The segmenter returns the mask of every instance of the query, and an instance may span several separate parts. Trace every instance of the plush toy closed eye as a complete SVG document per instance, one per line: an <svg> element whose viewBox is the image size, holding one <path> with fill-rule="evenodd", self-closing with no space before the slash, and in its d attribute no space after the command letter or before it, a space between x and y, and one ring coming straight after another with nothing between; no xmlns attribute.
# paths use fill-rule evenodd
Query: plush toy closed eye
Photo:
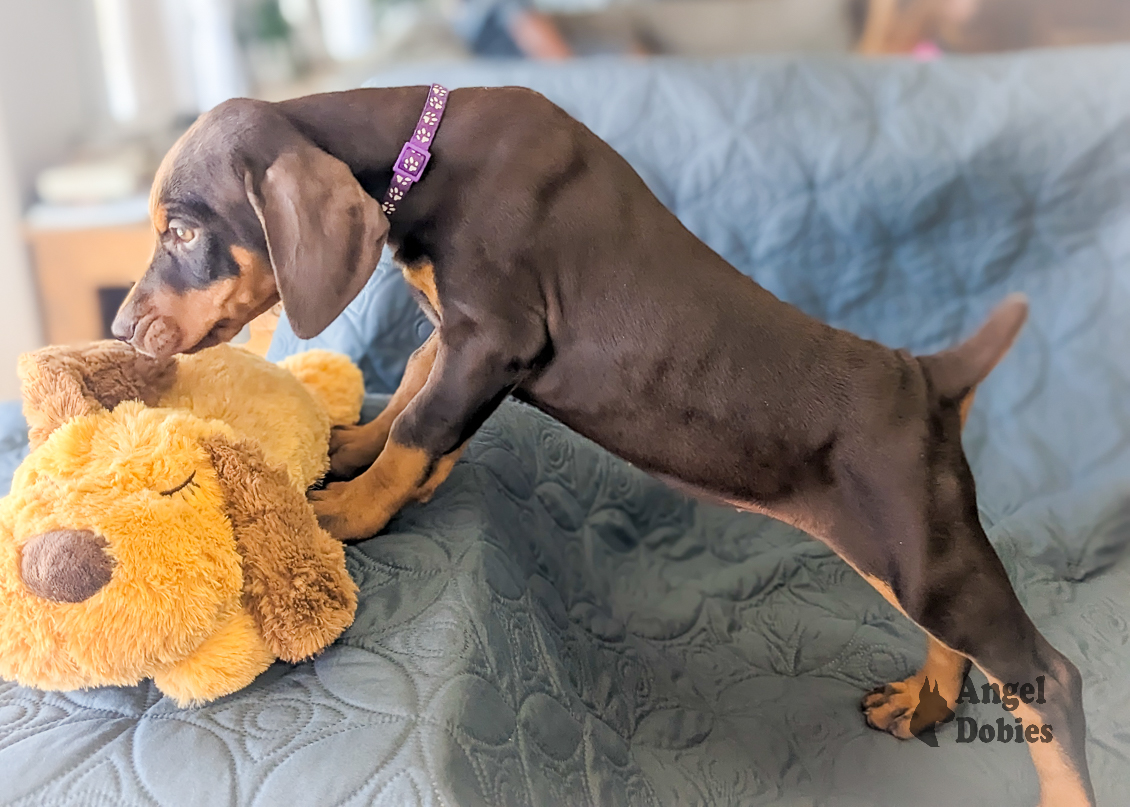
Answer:
<svg viewBox="0 0 1130 807"><path fill-rule="evenodd" d="M20 372L32 450L15 474L10 494L0 501L0 677L45 690L69 690L104 685L132 685L147 677L181 706L209 701L246 686L277 658L299 662L327 647L353 621L357 589L346 571L343 547L320 528L304 492L327 471L330 426L356 422L364 390L359 370L345 357L320 351L297 355L277 366L235 346L224 345L163 361L150 359L117 342L100 342L84 348L50 348L21 357Z"/></svg>

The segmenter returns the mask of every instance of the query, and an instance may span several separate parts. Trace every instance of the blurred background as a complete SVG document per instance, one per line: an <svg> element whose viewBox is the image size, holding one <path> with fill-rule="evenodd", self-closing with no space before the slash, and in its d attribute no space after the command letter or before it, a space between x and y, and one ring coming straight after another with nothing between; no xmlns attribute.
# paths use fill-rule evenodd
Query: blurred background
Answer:
<svg viewBox="0 0 1130 807"><path fill-rule="evenodd" d="M102 338L120 299L145 266L152 245L146 217L146 195L155 166L169 145L201 112L230 97L248 95L274 100L308 93L356 86L385 66L420 60L565 59L612 53L635 59L669 55L706 57L744 53L799 51L926 59L952 54L1130 40L1130 3L1125 0L0 0L0 284L0 399L16 396L15 356L43 344ZM247 334L261 348L271 334Z"/></svg>

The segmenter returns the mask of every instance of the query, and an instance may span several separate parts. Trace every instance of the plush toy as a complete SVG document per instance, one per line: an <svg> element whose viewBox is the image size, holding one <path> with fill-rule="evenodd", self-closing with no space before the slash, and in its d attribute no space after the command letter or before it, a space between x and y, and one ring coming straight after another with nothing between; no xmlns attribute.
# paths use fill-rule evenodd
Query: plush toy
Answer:
<svg viewBox="0 0 1130 807"><path fill-rule="evenodd" d="M68 690L104 685L132 685L148 677L181 706L209 701L246 686L276 659L299 662L326 648L353 621L357 589L346 571L343 547L320 528L304 492L327 471L330 426L357 422L363 391L360 371L345 357L321 351L302 354L275 365L240 348L224 345L159 362L114 341L81 348L50 348L22 356L19 367L32 450L15 474L10 494L0 501L0 677L46 690Z"/></svg>

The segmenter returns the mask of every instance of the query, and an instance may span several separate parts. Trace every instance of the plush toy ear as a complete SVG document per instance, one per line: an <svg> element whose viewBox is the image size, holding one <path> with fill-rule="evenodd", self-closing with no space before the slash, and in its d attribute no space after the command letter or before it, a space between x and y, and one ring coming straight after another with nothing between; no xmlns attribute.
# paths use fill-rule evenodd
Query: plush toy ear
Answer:
<svg viewBox="0 0 1130 807"><path fill-rule="evenodd" d="M378 202L363 189L346 164L304 140L295 150L282 153L265 173L257 188L250 171L244 176L247 195L258 216L265 235L276 284L293 331L301 338L310 338L322 332L359 293L376 268L390 226Z"/></svg>
<svg viewBox="0 0 1130 807"><path fill-rule="evenodd" d="M284 469L269 466L258 449L247 440L234 441L222 436L212 436L203 441L218 475L243 563L245 605L255 620L266 643L279 658L294 662L310 657L332 642L352 623L357 601L357 587L346 571L343 545L321 529L303 493L294 487Z"/></svg>
<svg viewBox="0 0 1130 807"><path fill-rule="evenodd" d="M129 345L109 339L79 347L50 347L22 355L18 362L18 373L22 384L23 408L29 427L29 440L32 448L38 446L62 423L75 417L113 408L123 400L139 400L154 406L175 381L176 364L174 359L159 360L139 354Z"/></svg>

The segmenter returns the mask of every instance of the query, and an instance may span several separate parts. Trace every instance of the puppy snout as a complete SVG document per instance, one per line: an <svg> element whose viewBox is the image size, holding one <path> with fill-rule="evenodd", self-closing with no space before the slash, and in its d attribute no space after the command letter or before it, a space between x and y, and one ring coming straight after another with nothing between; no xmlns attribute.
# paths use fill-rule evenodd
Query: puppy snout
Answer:
<svg viewBox="0 0 1130 807"><path fill-rule="evenodd" d="M28 589L37 596L56 602L77 603L89 599L111 581L115 560L104 551L108 543L105 538L88 530L61 529L42 533L32 538L24 545L21 560L21 576Z"/></svg>
<svg viewBox="0 0 1130 807"><path fill-rule="evenodd" d="M111 330L112 335L118 340L127 342L132 339L137 325L136 320L130 317L123 316L122 312L119 312L112 323Z"/></svg>
<svg viewBox="0 0 1130 807"><path fill-rule="evenodd" d="M119 309L111 325L111 333L116 339L127 342L133 339L140 319L136 306L133 301L132 293Z"/></svg>

